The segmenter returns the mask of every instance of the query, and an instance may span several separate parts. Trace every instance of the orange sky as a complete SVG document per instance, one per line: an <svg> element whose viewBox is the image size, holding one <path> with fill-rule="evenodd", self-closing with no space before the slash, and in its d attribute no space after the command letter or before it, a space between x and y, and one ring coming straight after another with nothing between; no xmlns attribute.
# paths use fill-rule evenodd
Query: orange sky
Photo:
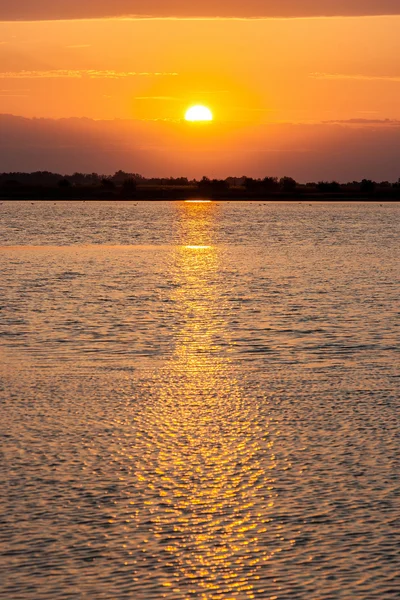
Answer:
<svg viewBox="0 0 400 600"><path fill-rule="evenodd" d="M330 125L335 121L352 131L356 128L399 128L400 114L400 35L400 16L365 17L293 18L287 19L98 19L88 20L0 22L0 113L51 119L82 117L98 120L126 119L137 122L162 121L172 124L168 131L161 127L157 145L168 146L172 153L184 145L195 153L212 143L224 148L246 144L269 150L271 138L265 140L264 128L276 124ZM201 129L180 122L187 107L195 103L203 103L212 109L216 122ZM307 149L307 134L301 132L302 139L295 139L299 148ZM145 136L142 143L148 148L150 140ZM282 125L282 136L289 138ZM320 133L322 146L324 133Z"/></svg>

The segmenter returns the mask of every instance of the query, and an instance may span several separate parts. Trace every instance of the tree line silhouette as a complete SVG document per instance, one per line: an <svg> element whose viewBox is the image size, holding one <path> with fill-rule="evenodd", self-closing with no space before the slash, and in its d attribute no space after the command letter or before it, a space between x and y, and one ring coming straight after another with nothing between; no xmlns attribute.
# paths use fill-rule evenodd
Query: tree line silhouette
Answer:
<svg viewBox="0 0 400 600"><path fill-rule="evenodd" d="M234 199L257 198L278 198L301 197L313 199L324 198L356 198L396 199L400 198L400 178L395 182L382 181L378 182L368 179L343 183L335 181L320 181L303 184L288 176L280 178L269 176L263 178L239 177L228 177L224 179L211 179L205 176L199 180L184 177L146 178L137 173L130 173L120 170L111 176L94 173L75 173L71 175L64 175L47 171L0 173L0 197L4 199L86 199L121 198L144 199L161 198L179 199L189 197L201 197Z"/></svg>

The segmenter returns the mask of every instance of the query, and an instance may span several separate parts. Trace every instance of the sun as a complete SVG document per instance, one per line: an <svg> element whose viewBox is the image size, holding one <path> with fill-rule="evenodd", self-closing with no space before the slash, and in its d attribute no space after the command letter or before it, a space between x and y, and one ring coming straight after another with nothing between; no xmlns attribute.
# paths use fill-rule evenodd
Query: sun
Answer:
<svg viewBox="0 0 400 600"><path fill-rule="evenodd" d="M190 122L205 121L212 121L213 117L212 113L210 109L202 105L196 105L191 107L186 111L185 116L185 120Z"/></svg>

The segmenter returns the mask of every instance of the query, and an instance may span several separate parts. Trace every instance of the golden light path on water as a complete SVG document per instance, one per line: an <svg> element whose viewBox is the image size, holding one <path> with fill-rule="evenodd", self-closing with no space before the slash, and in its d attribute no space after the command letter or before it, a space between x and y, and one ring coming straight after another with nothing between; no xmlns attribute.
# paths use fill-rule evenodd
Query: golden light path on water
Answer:
<svg viewBox="0 0 400 600"><path fill-rule="evenodd" d="M263 593L259 571L275 553L281 550L280 543L265 547L261 540L270 525L270 516L276 496L272 475L275 464L272 441L268 441L268 431L259 425L257 401L247 401L229 358L220 354L221 342L229 349L230 340L224 317L225 310L220 277L220 250L212 244L209 232L214 209L209 205L183 205L179 221L188 244L177 247L174 259L174 291L172 297L179 326L176 332L177 343L174 355L160 371L159 376L163 383L157 398L150 401L137 418L141 460L136 472L144 497L144 514L139 518L152 524L153 542L164 550L164 567L160 566L162 586L167 589L166 598L200 597L206 599L253 598Z"/></svg>

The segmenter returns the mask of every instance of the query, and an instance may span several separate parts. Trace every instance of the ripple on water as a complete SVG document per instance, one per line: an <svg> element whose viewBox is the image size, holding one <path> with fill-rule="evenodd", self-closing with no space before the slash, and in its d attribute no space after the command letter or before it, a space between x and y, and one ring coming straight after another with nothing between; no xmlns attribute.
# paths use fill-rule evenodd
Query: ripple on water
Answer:
<svg viewBox="0 0 400 600"><path fill-rule="evenodd" d="M323 206L306 219L303 206L188 206L161 204L158 212L149 202L136 207L86 203L83 210L63 202L49 216L44 205L7 208L8 216L1 225L11 247L2 249L0 331L3 460L0 467L5 484L0 488L0 559L5 567L1 593L13 600L95 599L182 600L186 598L219 599L394 599L399 587L399 458L397 346L398 292L397 239L398 213L390 206L386 214L374 207ZM33 249L44 223L52 226L46 241L57 245ZM137 246L125 245L131 231L141 238ZM72 246L79 239L88 245Z"/></svg>

